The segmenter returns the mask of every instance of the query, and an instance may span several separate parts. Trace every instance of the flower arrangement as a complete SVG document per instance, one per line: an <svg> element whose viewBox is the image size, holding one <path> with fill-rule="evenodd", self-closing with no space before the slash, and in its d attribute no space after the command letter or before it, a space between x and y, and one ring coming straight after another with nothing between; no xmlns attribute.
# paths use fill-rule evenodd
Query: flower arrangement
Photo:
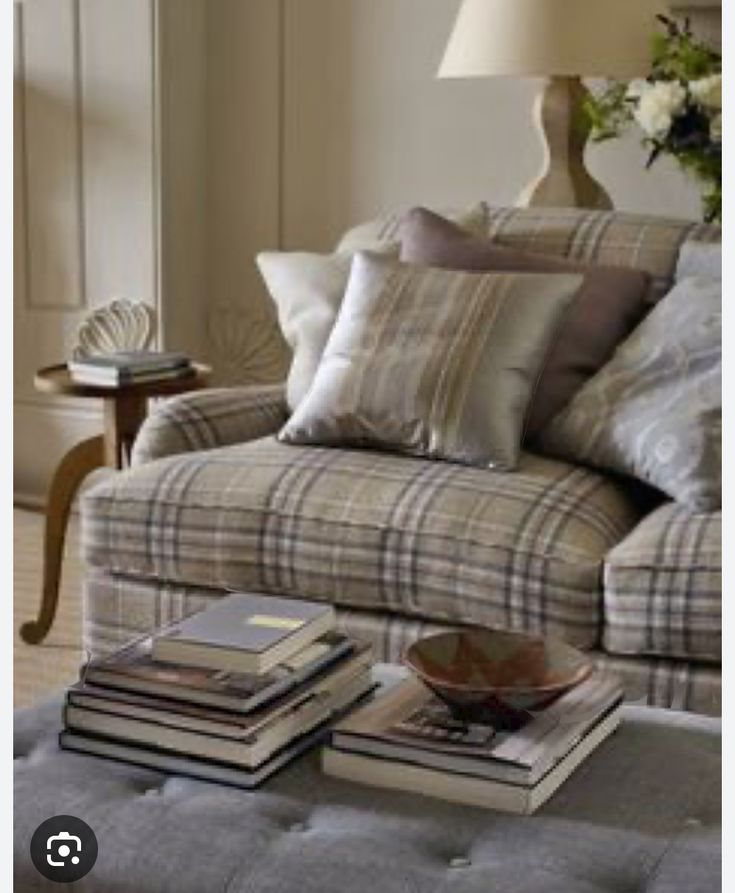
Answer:
<svg viewBox="0 0 735 893"><path fill-rule="evenodd" d="M585 109L592 127L591 138L598 142L619 136L634 121L644 133L643 143L650 151L647 162L649 168L662 153L673 156L684 169L702 183L704 219L709 222L721 222L722 180L722 98L721 55L694 37L688 20L681 26L671 19L659 16L666 32L654 36L652 67L649 77L627 83L611 82L601 94L589 96Z"/></svg>

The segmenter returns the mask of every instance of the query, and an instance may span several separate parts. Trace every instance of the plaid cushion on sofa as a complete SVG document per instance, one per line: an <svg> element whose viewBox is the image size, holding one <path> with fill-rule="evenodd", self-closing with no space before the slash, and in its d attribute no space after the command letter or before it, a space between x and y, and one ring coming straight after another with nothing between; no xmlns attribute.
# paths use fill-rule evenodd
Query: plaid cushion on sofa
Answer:
<svg viewBox="0 0 735 893"><path fill-rule="evenodd" d="M523 455L519 471L509 474L376 452L282 445L270 437L245 444L167 458L119 474L89 491L83 501L83 545L90 564L127 575L222 588L250 587L265 591L326 600L345 606L563 635L581 647L592 647L599 639L601 562L604 555L633 527L639 515L622 487L591 471L532 455Z"/></svg>
<svg viewBox="0 0 735 893"><path fill-rule="evenodd" d="M673 503L667 503L643 520L605 559L605 617L604 645L608 651L623 654L649 654L720 662L721 657L722 599L721 513L693 514Z"/></svg>
<svg viewBox="0 0 735 893"><path fill-rule="evenodd" d="M670 287L674 279L681 246L687 242L720 242L721 230L716 226L675 219L613 211L567 208L562 209L537 207L526 208L489 206L487 215L485 234L496 243L520 249L601 264L637 268L650 273L653 278L651 301L658 300ZM341 250L345 245L396 240L400 235L401 214L395 213L355 227L344 234L339 244Z"/></svg>

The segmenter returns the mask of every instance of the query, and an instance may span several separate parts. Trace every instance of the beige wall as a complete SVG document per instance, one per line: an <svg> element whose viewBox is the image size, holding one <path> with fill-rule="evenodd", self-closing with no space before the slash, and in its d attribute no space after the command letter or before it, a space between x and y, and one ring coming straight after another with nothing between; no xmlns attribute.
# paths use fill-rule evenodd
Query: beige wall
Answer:
<svg viewBox="0 0 735 893"><path fill-rule="evenodd" d="M531 123L530 107L541 82L499 79L439 81L434 76L458 6L457 0L286 0L284 231L287 246L326 247L347 224L385 209L420 202L435 204L467 203L483 197L497 203L511 202L541 163L541 151ZM646 173L644 154L635 137L589 150L589 164L620 208L685 216L698 214L697 192L673 166L662 163Z"/></svg>

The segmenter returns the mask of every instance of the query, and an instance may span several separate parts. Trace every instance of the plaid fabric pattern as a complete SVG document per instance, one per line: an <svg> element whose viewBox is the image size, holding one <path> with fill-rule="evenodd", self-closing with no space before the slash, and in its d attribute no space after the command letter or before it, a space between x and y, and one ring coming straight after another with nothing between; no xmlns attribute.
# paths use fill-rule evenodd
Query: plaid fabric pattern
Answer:
<svg viewBox="0 0 735 893"><path fill-rule="evenodd" d="M276 432L286 419L288 412L285 399L285 387L279 384L201 390L181 395L161 402L147 418L141 428L133 448L132 465L140 465L162 457L180 453L208 449L251 440Z"/></svg>
<svg viewBox="0 0 735 893"><path fill-rule="evenodd" d="M107 654L133 638L205 607L225 593L218 590L117 577L101 571L92 571L85 584L85 648L90 656ZM627 658L593 652L598 665L619 673L624 681L627 699L631 702L719 716L721 712L721 673L716 667L680 661L651 658ZM399 662L408 644L419 638L449 628L444 625L393 615L362 611L339 610L338 621L341 629L359 638L372 643L376 660Z"/></svg>
<svg viewBox="0 0 735 893"><path fill-rule="evenodd" d="M375 452L287 446L268 437L248 444L172 457L118 474L87 492L83 501L82 530L84 552L88 563L117 573L219 588L245 588L330 601L342 606L561 635L583 648L598 642L601 623L601 566L603 557L636 523L639 516L623 488L591 471L529 454L522 455L518 472L509 474Z"/></svg>
<svg viewBox="0 0 735 893"><path fill-rule="evenodd" d="M721 658L722 598L721 513L692 514L674 503L667 503L643 520L605 559L604 576L605 625L604 642L607 651L624 654L648 654L719 662Z"/></svg>
<svg viewBox="0 0 735 893"><path fill-rule="evenodd" d="M445 458L474 465L508 470L516 467L522 437L524 417L550 344L568 307L572 304L584 280L580 275L535 276L523 273L477 273L413 266L382 256L359 252L355 257L344 301L310 389L278 436L281 441L300 444L377 445L428 458Z"/></svg>
<svg viewBox="0 0 735 893"><path fill-rule="evenodd" d="M497 243L520 249L559 256L575 260L617 266L634 267L650 273L653 279L650 301L657 301L670 287L675 275L680 248L686 242L720 242L721 229L713 225L629 213L585 209L523 208L489 206L484 234ZM399 234L401 215L395 214L356 227L346 233L339 245L350 244L360 240L378 242L395 240Z"/></svg>

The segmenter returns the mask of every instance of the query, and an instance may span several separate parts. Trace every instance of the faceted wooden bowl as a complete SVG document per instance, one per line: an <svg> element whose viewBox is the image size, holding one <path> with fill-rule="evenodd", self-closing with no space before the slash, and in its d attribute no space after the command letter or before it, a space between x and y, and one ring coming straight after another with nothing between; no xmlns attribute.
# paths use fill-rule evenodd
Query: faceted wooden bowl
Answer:
<svg viewBox="0 0 735 893"><path fill-rule="evenodd" d="M405 664L447 705L454 716L468 722L482 722L502 729L517 728L529 717L527 711L540 709L561 694L585 679L594 668L590 659L578 650L559 640L539 638L517 633L496 631L482 628L469 628L465 630L441 633L418 641L409 647L404 657Z"/></svg>

